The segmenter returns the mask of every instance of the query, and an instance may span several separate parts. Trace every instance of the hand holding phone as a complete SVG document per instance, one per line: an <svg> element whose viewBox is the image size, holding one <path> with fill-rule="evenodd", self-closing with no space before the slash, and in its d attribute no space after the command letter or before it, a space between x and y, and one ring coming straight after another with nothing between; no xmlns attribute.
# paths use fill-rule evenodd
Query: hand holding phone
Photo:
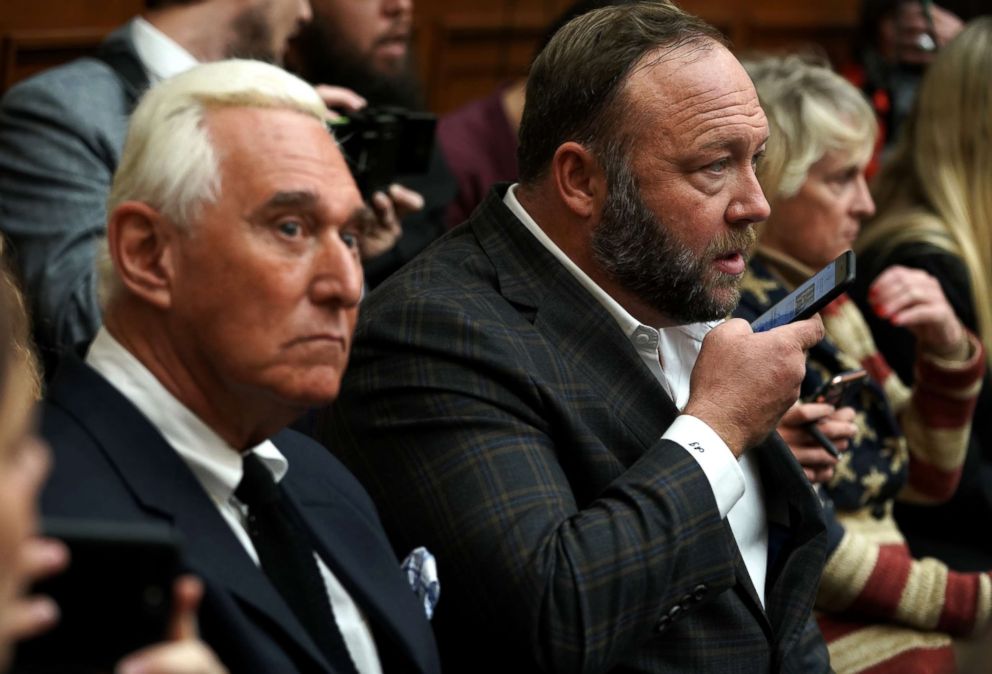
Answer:
<svg viewBox="0 0 992 674"><path fill-rule="evenodd" d="M792 322L810 318L842 293L854 281L856 261L853 251L847 250L831 262L752 322L751 327L754 332L763 332Z"/></svg>

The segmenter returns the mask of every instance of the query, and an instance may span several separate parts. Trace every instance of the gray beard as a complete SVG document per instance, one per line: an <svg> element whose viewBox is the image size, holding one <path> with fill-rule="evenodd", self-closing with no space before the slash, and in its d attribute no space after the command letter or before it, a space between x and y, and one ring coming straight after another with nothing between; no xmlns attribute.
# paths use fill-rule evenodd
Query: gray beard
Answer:
<svg viewBox="0 0 992 674"><path fill-rule="evenodd" d="M674 237L667 226L656 217L642 200L635 178L624 160L618 170L607 172L610 185L600 222L592 236L593 256L608 276L656 311L673 320L683 323L711 321L726 317L737 305L740 298L740 277L709 277L711 260L722 251L737 248L747 251L753 250L756 235L753 227L734 232L711 243L702 256L696 257L692 251ZM732 287L734 293L722 300L713 290Z"/></svg>

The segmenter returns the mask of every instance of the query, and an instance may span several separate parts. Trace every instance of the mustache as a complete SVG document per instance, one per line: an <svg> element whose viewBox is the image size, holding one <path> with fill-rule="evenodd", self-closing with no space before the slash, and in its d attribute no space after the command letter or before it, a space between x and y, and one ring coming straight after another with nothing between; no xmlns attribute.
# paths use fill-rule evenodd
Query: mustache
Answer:
<svg viewBox="0 0 992 674"><path fill-rule="evenodd" d="M407 43L411 42L412 34L412 22L402 18L394 21L381 37L376 38L374 42L374 46L380 46L401 39Z"/></svg>
<svg viewBox="0 0 992 674"><path fill-rule="evenodd" d="M704 254L704 259L710 259L727 255L739 251L749 260L757 243L757 232L754 225L748 225L746 229L736 230L722 234L708 245Z"/></svg>

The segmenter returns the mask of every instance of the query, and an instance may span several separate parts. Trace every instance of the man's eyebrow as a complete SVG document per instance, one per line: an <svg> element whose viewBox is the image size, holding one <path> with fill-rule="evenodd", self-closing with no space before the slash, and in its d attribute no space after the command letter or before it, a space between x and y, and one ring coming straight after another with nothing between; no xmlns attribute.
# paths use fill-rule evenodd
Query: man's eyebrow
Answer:
<svg viewBox="0 0 992 674"><path fill-rule="evenodd" d="M743 146L749 142L742 138L730 136L723 136L715 139L702 145L701 149L705 150L720 149L725 149L737 146ZM768 142L769 138L767 135L757 146L759 148L763 147Z"/></svg>
<svg viewBox="0 0 992 674"><path fill-rule="evenodd" d="M279 191L249 214L249 219L255 219L269 211L273 210L289 208L299 208L303 209L311 207L318 201L318 195L314 192L306 190L298 191Z"/></svg>

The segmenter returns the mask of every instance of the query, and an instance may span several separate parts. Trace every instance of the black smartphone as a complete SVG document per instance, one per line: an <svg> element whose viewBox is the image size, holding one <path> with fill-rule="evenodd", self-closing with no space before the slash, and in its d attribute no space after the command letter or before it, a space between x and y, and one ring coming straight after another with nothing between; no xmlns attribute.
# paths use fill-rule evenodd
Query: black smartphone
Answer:
<svg viewBox="0 0 992 674"><path fill-rule="evenodd" d="M824 383L813 393L805 398L805 402L822 402L838 407L844 406L860 388L867 373L864 369L856 369L837 374Z"/></svg>
<svg viewBox="0 0 992 674"><path fill-rule="evenodd" d="M752 322L751 326L754 332L763 332L795 321L810 318L844 291L854 279L856 261L854 252L848 249Z"/></svg>
<svg viewBox="0 0 992 674"><path fill-rule="evenodd" d="M165 638L172 610L172 585L180 570L180 540L174 529L165 524L116 522L75 519L46 519L42 525L43 535L62 540L69 548L70 564L65 572L36 584L31 592L52 597L60 608L60 620L54 629L36 638L22 642L17 648L14 672L109 672L122 657Z"/></svg>

